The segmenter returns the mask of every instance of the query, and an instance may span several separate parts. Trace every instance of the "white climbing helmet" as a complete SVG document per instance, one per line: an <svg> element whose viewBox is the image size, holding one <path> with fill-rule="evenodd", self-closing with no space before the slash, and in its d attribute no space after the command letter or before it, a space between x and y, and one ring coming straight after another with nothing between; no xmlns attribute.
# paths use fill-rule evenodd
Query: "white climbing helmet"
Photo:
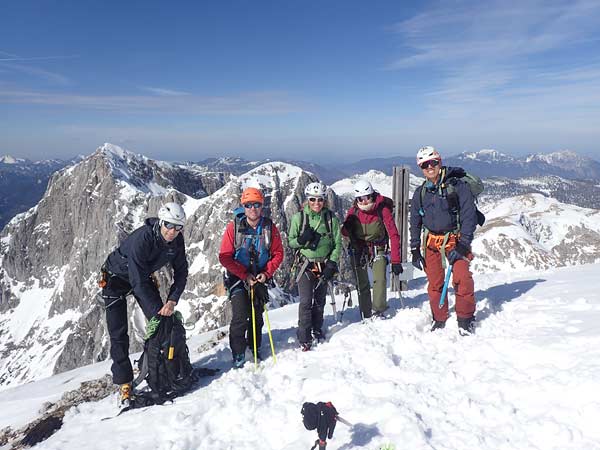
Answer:
<svg viewBox="0 0 600 450"><path fill-rule="evenodd" d="M326 195L326 187L323 183L319 182L312 182L307 185L304 192L307 197L319 197L324 198Z"/></svg>
<svg viewBox="0 0 600 450"><path fill-rule="evenodd" d="M437 160L441 163L441 156L435 148L431 146L425 146L420 148L417 154L416 159L417 165L419 166L427 161L433 160Z"/></svg>
<svg viewBox="0 0 600 450"><path fill-rule="evenodd" d="M173 202L168 202L161 206L158 212L158 217L161 221L165 221L177 225L184 225L186 218L185 212L182 207L178 204Z"/></svg>
<svg viewBox="0 0 600 450"><path fill-rule="evenodd" d="M362 196L367 195L373 194L374 190L372 186L369 181L363 180L359 180L354 186L354 197L357 198Z"/></svg>

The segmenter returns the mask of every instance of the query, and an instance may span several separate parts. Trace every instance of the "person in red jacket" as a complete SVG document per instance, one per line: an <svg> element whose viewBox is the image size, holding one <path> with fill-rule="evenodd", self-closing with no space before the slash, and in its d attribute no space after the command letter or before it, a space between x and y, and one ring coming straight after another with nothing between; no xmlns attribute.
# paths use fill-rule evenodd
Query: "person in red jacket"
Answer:
<svg viewBox="0 0 600 450"><path fill-rule="evenodd" d="M228 223L221 243L219 261L227 271L226 285L231 302L232 312L229 337L234 367L238 368L244 365L246 347L256 352L260 360L260 351L263 320L262 313L264 305L268 300L268 290L265 283L271 279L283 260L284 254L280 233L274 223L268 218L262 215L264 200L262 192L258 189L250 187L242 191L241 202L245 214ZM256 351L253 346L254 340L252 318L252 308L250 297L254 298L256 324Z"/></svg>
<svg viewBox="0 0 600 450"><path fill-rule="evenodd" d="M365 180L360 180L354 185L355 200L353 205L348 211L342 229L342 234L350 239L350 253L352 266L357 283L360 310L363 318L368 318L372 316L382 317L387 307L387 290L386 267L388 263L388 253L391 260L391 269L394 274L400 274L403 270L401 263L400 248L400 239L392 212L390 200L375 191L370 183ZM372 267L373 277L373 299L372 301L368 273L368 266Z"/></svg>

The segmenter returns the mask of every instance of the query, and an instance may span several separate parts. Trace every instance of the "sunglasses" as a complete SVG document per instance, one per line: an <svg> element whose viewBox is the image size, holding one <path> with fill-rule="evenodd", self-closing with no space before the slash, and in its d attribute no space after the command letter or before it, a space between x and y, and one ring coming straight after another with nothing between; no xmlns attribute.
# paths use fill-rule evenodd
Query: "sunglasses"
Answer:
<svg viewBox="0 0 600 450"><path fill-rule="evenodd" d="M430 160L423 163L419 166L422 169L426 169L430 167L436 167L440 164L439 160Z"/></svg>
<svg viewBox="0 0 600 450"><path fill-rule="evenodd" d="M180 231L183 229L183 225L175 224L165 221L163 223L164 227L170 230L173 229L175 229L176 231Z"/></svg>
<svg viewBox="0 0 600 450"><path fill-rule="evenodd" d="M253 209L258 209L262 207L263 206L262 203L258 202L254 202L250 203L247 203L243 204L244 208L248 209L255 208Z"/></svg>
<svg viewBox="0 0 600 450"><path fill-rule="evenodd" d="M320 197L312 197L308 198L308 201L312 203L319 202L317 203L322 203L324 202L324 198Z"/></svg>
<svg viewBox="0 0 600 450"><path fill-rule="evenodd" d="M357 200L361 202L371 201L371 195L362 195L364 196L357 197Z"/></svg>

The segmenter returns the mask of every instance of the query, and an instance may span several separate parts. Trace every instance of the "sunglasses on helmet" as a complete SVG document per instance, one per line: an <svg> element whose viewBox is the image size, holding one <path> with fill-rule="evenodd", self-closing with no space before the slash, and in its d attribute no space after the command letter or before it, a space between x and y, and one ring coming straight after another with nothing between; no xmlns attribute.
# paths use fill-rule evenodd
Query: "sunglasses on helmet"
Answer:
<svg viewBox="0 0 600 450"><path fill-rule="evenodd" d="M309 197L308 200L309 202L313 203L317 202L322 203L324 202L324 198L320 197Z"/></svg>
<svg viewBox="0 0 600 450"><path fill-rule="evenodd" d="M430 167L436 167L440 164L439 160L435 160L436 159L432 160L426 161L420 165L421 170L422 169L426 169Z"/></svg>
<svg viewBox="0 0 600 450"><path fill-rule="evenodd" d="M248 209L255 208L253 209L258 209L262 207L263 206L262 203L258 202L250 202L252 203L247 203L243 204L244 208Z"/></svg>
<svg viewBox="0 0 600 450"><path fill-rule="evenodd" d="M183 229L183 225L175 224L165 221L163 221L163 226L164 224L165 228L170 229L168 230L175 229L176 231L180 231Z"/></svg>

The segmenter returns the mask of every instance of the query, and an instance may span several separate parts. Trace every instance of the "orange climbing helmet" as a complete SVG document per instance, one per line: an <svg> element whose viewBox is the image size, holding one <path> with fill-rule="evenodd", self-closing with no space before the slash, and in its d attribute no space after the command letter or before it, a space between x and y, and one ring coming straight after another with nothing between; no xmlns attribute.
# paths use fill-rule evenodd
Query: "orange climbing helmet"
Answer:
<svg viewBox="0 0 600 450"><path fill-rule="evenodd" d="M248 203L257 202L264 203L264 198L262 192L258 189L253 187L249 187L244 189L241 196L241 203L244 204Z"/></svg>

